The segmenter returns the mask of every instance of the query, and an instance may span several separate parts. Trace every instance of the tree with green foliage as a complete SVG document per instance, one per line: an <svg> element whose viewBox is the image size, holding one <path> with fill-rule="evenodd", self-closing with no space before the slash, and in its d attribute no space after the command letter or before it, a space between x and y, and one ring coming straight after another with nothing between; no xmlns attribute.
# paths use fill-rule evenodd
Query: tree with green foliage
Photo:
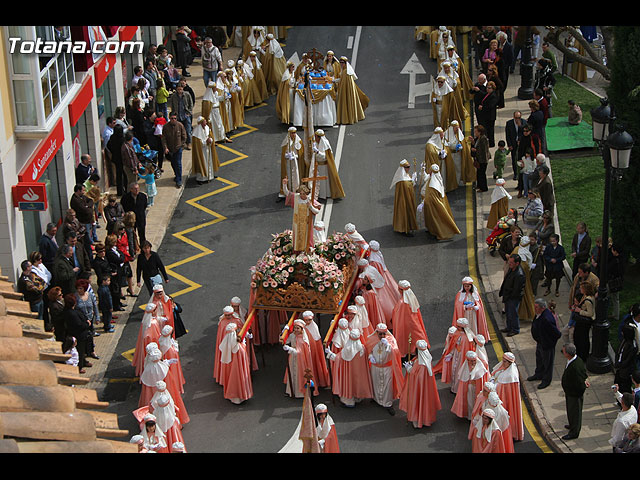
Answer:
<svg viewBox="0 0 640 480"><path fill-rule="evenodd" d="M635 141L631 155L629 168L624 171L622 179L613 179L611 205L611 235L614 241L621 243L625 249L625 255L630 254L636 259L640 259L640 223L637 218L640 207L640 97L638 93L640 83L640 28L628 26L614 27L614 55L609 57L608 66L611 72L611 81L607 91L608 97L615 110L616 124L622 125Z"/></svg>

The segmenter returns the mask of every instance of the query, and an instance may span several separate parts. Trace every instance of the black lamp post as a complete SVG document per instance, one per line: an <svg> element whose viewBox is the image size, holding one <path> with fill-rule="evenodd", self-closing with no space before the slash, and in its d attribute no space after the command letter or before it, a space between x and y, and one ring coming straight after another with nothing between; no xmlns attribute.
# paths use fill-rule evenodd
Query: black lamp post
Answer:
<svg viewBox="0 0 640 480"><path fill-rule="evenodd" d="M524 34L526 39L522 54L520 67L521 85L517 93L517 98L524 100L528 100L532 99L534 90L533 86L534 82L534 64L532 61L532 46L531 29L530 25L525 27L519 27L519 29L524 29L524 32L519 30L518 35Z"/></svg>
<svg viewBox="0 0 640 480"><path fill-rule="evenodd" d="M624 169L628 168L633 140L630 134L625 131L623 127L619 126L614 131L615 114L607 99L601 99L601 105L591 111L593 126L593 139L597 143L603 158L605 170L605 184L602 235L603 246L600 255L600 265L598 295L595 308L595 320L592 333L592 351L587 360L586 367L590 372L599 374L609 372L613 366L608 355L609 329L610 325L607 314L609 303L607 284L608 270L608 256L609 218L611 194L611 180L614 170L616 173L616 177L620 177Z"/></svg>

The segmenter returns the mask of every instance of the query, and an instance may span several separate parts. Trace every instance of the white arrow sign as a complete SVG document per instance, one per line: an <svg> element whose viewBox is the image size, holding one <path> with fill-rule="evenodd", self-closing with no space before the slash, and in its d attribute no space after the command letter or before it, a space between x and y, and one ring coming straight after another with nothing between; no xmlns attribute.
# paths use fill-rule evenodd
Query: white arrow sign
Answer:
<svg viewBox="0 0 640 480"><path fill-rule="evenodd" d="M409 74L409 80L408 108L415 108L415 99L419 96L429 95L431 92L433 79L431 78L429 82L420 84L416 84L416 75L421 74L426 74L426 72L415 53L411 57L399 74Z"/></svg>

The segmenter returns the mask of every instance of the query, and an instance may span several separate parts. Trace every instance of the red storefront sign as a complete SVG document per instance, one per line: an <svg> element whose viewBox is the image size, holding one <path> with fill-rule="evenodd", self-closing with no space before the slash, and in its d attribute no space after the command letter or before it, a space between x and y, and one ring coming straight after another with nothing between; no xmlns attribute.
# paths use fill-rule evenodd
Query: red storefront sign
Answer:
<svg viewBox="0 0 640 480"><path fill-rule="evenodd" d="M48 207L47 201L46 186L44 183L39 183L32 182L28 183L20 183L12 187L13 206L23 211L45 211Z"/></svg>
<svg viewBox="0 0 640 480"><path fill-rule="evenodd" d="M119 30L119 38L120 42L129 41L134 37L139 27L137 26L121 26Z"/></svg>
<svg viewBox="0 0 640 480"><path fill-rule="evenodd" d="M23 168L18 174L18 179L19 183L23 183L36 182L40 177L64 141L64 127L62 118L59 118L52 130L46 138L42 140Z"/></svg>
<svg viewBox="0 0 640 480"><path fill-rule="evenodd" d="M104 82L115 65L116 61L116 54L105 54L94 66L94 75L96 84L96 88L100 88Z"/></svg>
<svg viewBox="0 0 640 480"><path fill-rule="evenodd" d="M71 126L75 126L93 97L93 87L91 75L87 75L84 80L77 94L69 105L69 117Z"/></svg>

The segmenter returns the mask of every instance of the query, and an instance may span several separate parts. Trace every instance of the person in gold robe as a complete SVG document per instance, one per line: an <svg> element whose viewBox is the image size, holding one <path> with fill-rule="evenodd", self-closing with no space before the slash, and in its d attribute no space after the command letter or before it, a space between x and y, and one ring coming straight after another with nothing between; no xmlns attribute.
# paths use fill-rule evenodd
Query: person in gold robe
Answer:
<svg viewBox="0 0 640 480"><path fill-rule="evenodd" d="M216 177L220 166L213 138L205 117L199 115L197 123L192 132L192 155L193 169L196 176L196 180L198 184L208 183Z"/></svg>
<svg viewBox="0 0 640 480"><path fill-rule="evenodd" d="M459 82L464 101L469 101L471 97L470 91L473 86L473 82L468 72L466 65L458 55L454 46L449 46L447 49L447 61L449 61L459 77Z"/></svg>
<svg viewBox="0 0 640 480"><path fill-rule="evenodd" d="M254 77L259 95L259 99L258 103L260 103L267 99L269 95L267 89L265 77L262 68L262 64L260 60L259 60L255 51L250 51L248 58L244 61L251 67L251 71Z"/></svg>
<svg viewBox="0 0 640 480"><path fill-rule="evenodd" d="M203 96L201 110L202 115L207 121L208 125L210 128L210 134L216 143L224 142L227 143L232 143L232 140L227 137L220 109L220 101L222 97L218 92L216 83L212 80L210 80Z"/></svg>
<svg viewBox="0 0 640 480"><path fill-rule="evenodd" d="M453 110L450 114L453 118L462 121L469 117L469 113L464 106L464 99L458 73L452 66L450 60L446 60L441 63L441 69L438 76L443 76L448 84L452 88L455 101Z"/></svg>
<svg viewBox="0 0 640 480"><path fill-rule="evenodd" d="M506 190L504 186L506 182L504 178L498 178L496 181L496 185L492 193L490 210L486 225L489 230L493 230L496 226L499 219L507 215L509 208L509 200L513 198Z"/></svg>
<svg viewBox="0 0 640 480"><path fill-rule="evenodd" d="M233 130L233 124L231 106L231 95L226 77L226 73L223 71L219 71L216 82L216 88L219 101L219 106L220 114L225 133L226 135Z"/></svg>
<svg viewBox="0 0 640 480"><path fill-rule="evenodd" d="M339 60L335 56L334 52L332 50L328 50L323 63L324 69L328 76L332 78L339 78L341 71L341 66Z"/></svg>
<svg viewBox="0 0 640 480"><path fill-rule="evenodd" d="M334 80L334 86L337 82L336 121L337 124L352 124L365 119L365 111L369 103L369 99L356 84L357 76L354 70L348 61L347 57L340 57L340 76Z"/></svg>
<svg viewBox="0 0 640 480"><path fill-rule="evenodd" d="M390 189L395 189L394 198L393 223L393 230L408 236L413 236L413 231L418 230L418 225L416 215L416 204L414 188L416 182L409 173L410 163L404 158L397 169L391 184Z"/></svg>
<svg viewBox="0 0 640 480"><path fill-rule="evenodd" d="M433 84L430 99L432 105L433 117L433 122L434 126L446 129L452 120L464 119L468 114L462 105L456 102L456 95L444 75L438 75Z"/></svg>
<svg viewBox="0 0 640 480"><path fill-rule="evenodd" d="M340 199L346 196L336 167L332 149L328 141L325 136L325 132L321 129L317 129L314 135L314 139L312 147L313 152L308 171L309 176L325 176L329 178L326 180L319 180L317 184L318 186L318 198L325 199L329 197L333 199ZM317 173L315 169L315 163L317 163Z"/></svg>
<svg viewBox="0 0 640 480"><path fill-rule="evenodd" d="M275 39L273 34L269 33L267 36L267 45L266 45L263 65L264 65L265 78L268 94L273 95L277 93L282 79L283 74L286 69L286 60L282 48L276 39Z"/></svg>
<svg viewBox="0 0 640 480"><path fill-rule="evenodd" d="M232 130L236 130L244 125L244 106L243 91L236 73L233 60L228 61L229 68L226 69L225 72L229 86L229 90L231 97L230 103L232 122Z"/></svg>
<svg viewBox="0 0 640 480"><path fill-rule="evenodd" d="M444 139L448 146L449 151L452 158L456 174L456 179L459 186L476 181L476 170L473 164L473 158L471 154L471 141L464 133L457 120L453 120L445 133Z"/></svg>
<svg viewBox="0 0 640 480"><path fill-rule="evenodd" d="M288 125L292 123L292 107L294 99L296 84L296 79L294 76L295 65L290 60L287 64L287 68L283 73L278 90L276 100L276 113L281 122Z"/></svg>
<svg viewBox="0 0 640 480"><path fill-rule="evenodd" d="M521 266L525 275L525 284L524 293L518 309L518 317L522 320L533 320L535 316L535 311L534 307L535 299L533 292L531 280L531 273L535 266L531 252L529 251L530 239L527 235L523 235L518 246L515 247L511 253L511 255L518 254L521 258Z"/></svg>
<svg viewBox="0 0 640 480"><path fill-rule="evenodd" d="M246 61L251 52L263 54L262 46L265 42L265 30L263 26L255 26L252 27L243 43L243 57Z"/></svg>
<svg viewBox="0 0 640 480"><path fill-rule="evenodd" d="M451 46L455 46L455 44L451 30L449 27L439 27L438 46L438 50L437 65L438 71L441 67L441 63L446 59L447 53L447 48Z"/></svg>
<svg viewBox="0 0 640 480"><path fill-rule="evenodd" d="M430 44L431 34L433 30L434 26L416 26L414 32L414 36L416 41L424 41Z"/></svg>
<svg viewBox="0 0 640 480"><path fill-rule="evenodd" d="M455 190L458 186L455 167L452 156L446 141L444 131L441 127L436 127L433 134L427 142L425 149L425 164L427 168L431 165L436 164L439 166L440 174L444 180L445 191L450 191Z"/></svg>
<svg viewBox="0 0 640 480"><path fill-rule="evenodd" d="M296 128L293 126L288 129L288 132L281 145L280 168L280 189L278 201L282 201L286 196L282 187L282 181L288 177L288 184L293 191L297 191L302 177L299 170L300 162L304 163L304 146L302 141L298 134Z"/></svg>
<svg viewBox="0 0 640 480"><path fill-rule="evenodd" d="M430 173L428 174L421 193L423 198L422 209L426 230L438 240L449 240L456 234L461 233L455 222L445 191L439 168L437 164L430 165Z"/></svg>
<svg viewBox="0 0 640 480"><path fill-rule="evenodd" d="M313 234L311 226L314 224L314 218L320 211L319 205L311 201L311 191L307 185L300 185L296 193L290 192L287 186L288 179L284 178L282 187L287 197L287 204L291 204L294 209L292 225L292 236L294 252L300 252L304 251L311 245L313 245Z"/></svg>

